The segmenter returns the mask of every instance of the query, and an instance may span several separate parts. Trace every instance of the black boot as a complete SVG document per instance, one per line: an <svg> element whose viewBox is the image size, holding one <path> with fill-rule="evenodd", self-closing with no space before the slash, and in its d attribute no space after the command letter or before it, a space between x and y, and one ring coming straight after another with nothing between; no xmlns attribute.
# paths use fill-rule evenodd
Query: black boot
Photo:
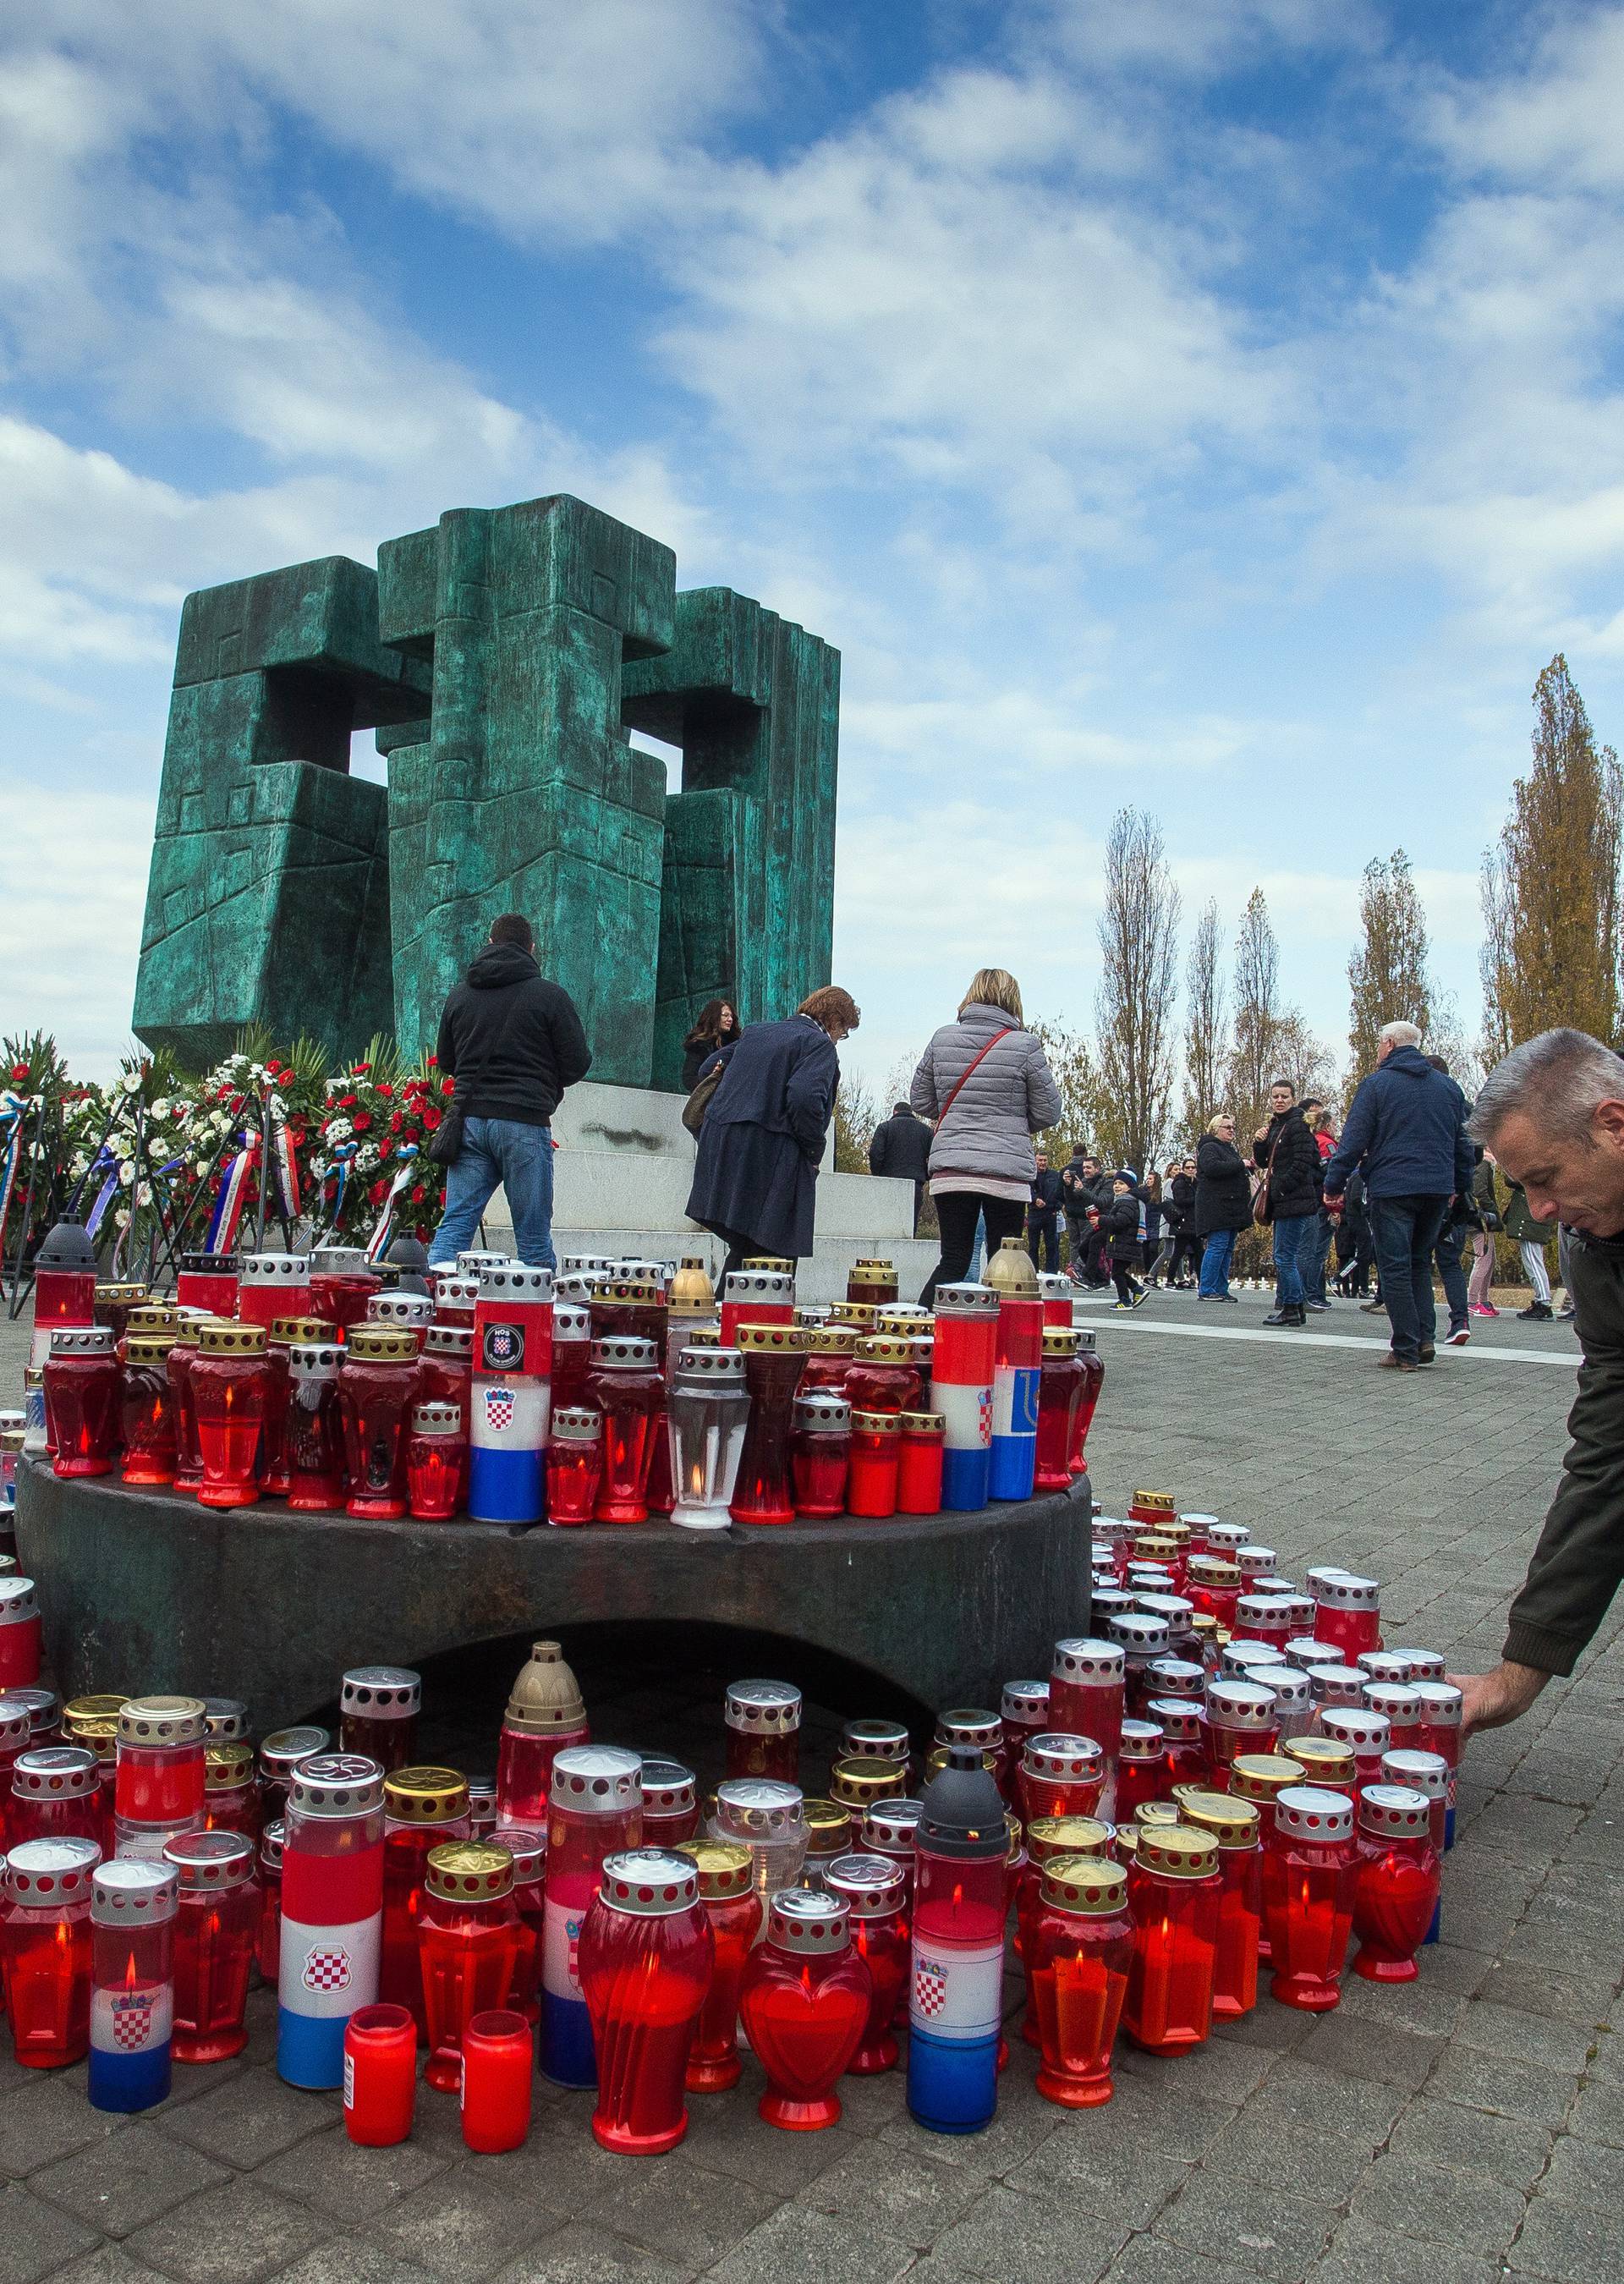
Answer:
<svg viewBox="0 0 1624 2284"><path fill-rule="evenodd" d="M1286 1304L1283 1304L1262 1319L1265 1326L1278 1327L1290 1327L1302 1323L1304 1319L1302 1311Z"/></svg>

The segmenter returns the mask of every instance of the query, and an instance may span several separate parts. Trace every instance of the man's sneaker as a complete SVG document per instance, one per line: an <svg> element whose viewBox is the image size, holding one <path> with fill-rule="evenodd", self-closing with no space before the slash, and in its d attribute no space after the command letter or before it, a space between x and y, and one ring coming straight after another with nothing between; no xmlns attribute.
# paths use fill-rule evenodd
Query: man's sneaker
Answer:
<svg viewBox="0 0 1624 2284"><path fill-rule="evenodd" d="M1515 1312L1519 1320L1548 1321L1552 1320L1552 1311L1549 1302L1536 1302L1528 1307Z"/></svg>
<svg viewBox="0 0 1624 2284"><path fill-rule="evenodd" d="M1135 1308L1144 1305L1150 1296L1149 1288L1141 1288L1129 1305Z"/></svg>
<svg viewBox="0 0 1624 2284"><path fill-rule="evenodd" d="M1451 1329L1447 1337L1447 1344L1457 1347L1463 1347L1468 1343L1471 1336L1469 1326L1462 1326Z"/></svg>
<svg viewBox="0 0 1624 2284"><path fill-rule="evenodd" d="M1417 1362L1423 1365L1430 1365L1435 1360L1435 1347L1431 1343L1418 1346L1417 1354Z"/></svg>
<svg viewBox="0 0 1624 2284"><path fill-rule="evenodd" d="M1329 1302L1311 1299L1305 1302L1304 1306L1309 1311L1316 1313L1324 1313L1329 1311Z"/></svg>
<svg viewBox="0 0 1624 2284"><path fill-rule="evenodd" d="M1113 1312L1131 1312L1136 1304L1131 1301L1117 1301L1113 1305Z"/></svg>
<svg viewBox="0 0 1624 2284"><path fill-rule="evenodd" d="M1401 1358L1389 1348L1378 1361L1378 1367L1395 1370L1405 1373L1415 1373L1417 1369L1417 1364L1407 1358Z"/></svg>
<svg viewBox="0 0 1624 2284"><path fill-rule="evenodd" d="M1575 1316L1575 1310L1572 1303L1568 1303L1556 1312L1556 1320L1565 1322L1573 1321Z"/></svg>
<svg viewBox="0 0 1624 2284"><path fill-rule="evenodd" d="M1377 1299L1365 1302L1361 1304L1362 1313L1385 1313L1385 1302Z"/></svg>

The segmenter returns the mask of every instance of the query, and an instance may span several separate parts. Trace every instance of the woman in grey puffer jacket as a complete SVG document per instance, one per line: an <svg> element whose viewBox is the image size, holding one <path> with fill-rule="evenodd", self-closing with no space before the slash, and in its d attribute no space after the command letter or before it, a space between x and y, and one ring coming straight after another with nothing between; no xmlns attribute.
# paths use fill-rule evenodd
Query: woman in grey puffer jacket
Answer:
<svg viewBox="0 0 1624 2284"><path fill-rule="evenodd" d="M972 1258L978 1217L985 1216L987 1253L995 1254L1004 1237L1020 1234L1036 1171L1033 1137L1058 1122L1062 1101L1039 1040L1025 1029L1019 986L1008 972L988 967L974 975L956 1021L934 1033L914 1074L909 1099L914 1112L937 1124L929 1158L930 1185L941 1230L942 1255L919 1298L930 1306L938 1284L964 1279Z"/></svg>

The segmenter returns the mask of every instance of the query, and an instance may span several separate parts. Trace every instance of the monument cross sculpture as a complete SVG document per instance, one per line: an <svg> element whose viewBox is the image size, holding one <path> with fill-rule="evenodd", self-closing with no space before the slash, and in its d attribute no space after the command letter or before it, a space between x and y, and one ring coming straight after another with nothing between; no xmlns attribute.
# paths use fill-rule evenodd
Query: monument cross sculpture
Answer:
<svg viewBox="0 0 1624 2284"><path fill-rule="evenodd" d="M629 1086L678 1086L683 1037L707 998L729 996L745 1023L784 1013L831 974L839 656L817 637L727 588L676 591L673 551L576 499L558 495L496 510L449 510L435 527L385 543L375 570L339 556L191 594L183 609L136 997L137 1033L199 1066L218 1059L244 1023L264 1022L281 1041L308 1032L346 1057L383 1031L412 1055L433 1043L443 999L500 911L522 910L535 925L543 966L576 999L594 1049L594 1077ZM348 774L352 733L371 728L387 763L387 787ZM664 763L630 745L633 729L683 749L682 790L668 793Z"/></svg>

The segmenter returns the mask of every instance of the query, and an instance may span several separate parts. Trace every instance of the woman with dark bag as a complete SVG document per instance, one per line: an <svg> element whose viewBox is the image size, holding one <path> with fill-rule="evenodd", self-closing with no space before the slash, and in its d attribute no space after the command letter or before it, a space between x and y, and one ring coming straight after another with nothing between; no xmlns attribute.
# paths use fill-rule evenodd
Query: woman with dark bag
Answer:
<svg viewBox="0 0 1624 2284"><path fill-rule="evenodd" d="M683 1087L684 1093L691 1093L707 1063L718 1051L736 1042L742 1034L732 1004L725 998L714 998L706 1004L683 1043Z"/></svg>
<svg viewBox="0 0 1624 2284"><path fill-rule="evenodd" d="M829 985L809 995L794 1015L784 1021L754 1025L722 1051L722 1074L700 1127L695 1175L686 1212L729 1247L724 1274L754 1254L798 1258L813 1251L816 1171L824 1151L839 1077L836 1045L859 1026L859 1010L848 992Z"/></svg>
<svg viewBox="0 0 1624 2284"><path fill-rule="evenodd" d="M1235 1297L1229 1289L1229 1271L1238 1234L1253 1224L1253 1199L1248 1162L1237 1147L1235 1119L1221 1112L1212 1119L1197 1151L1194 1232L1200 1246L1198 1295L1200 1301L1235 1303Z"/></svg>

